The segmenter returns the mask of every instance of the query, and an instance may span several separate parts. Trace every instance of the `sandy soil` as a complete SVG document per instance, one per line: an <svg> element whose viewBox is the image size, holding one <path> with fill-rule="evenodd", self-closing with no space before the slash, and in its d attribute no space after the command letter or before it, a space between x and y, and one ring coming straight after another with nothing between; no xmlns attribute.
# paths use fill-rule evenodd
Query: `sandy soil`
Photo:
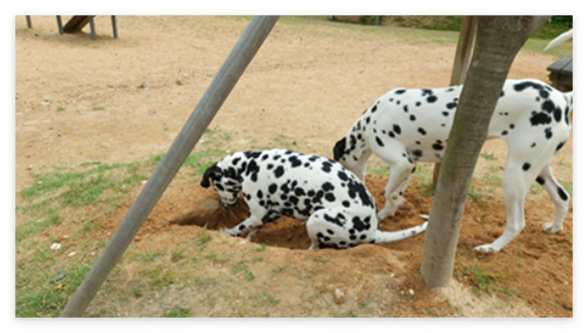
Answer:
<svg viewBox="0 0 588 333"><path fill-rule="evenodd" d="M470 201L466 207L455 271L463 272L450 287L438 293L427 290L418 272L424 236L386 245L364 245L345 251L328 250L306 251L309 241L299 221L283 218L264 227L252 242L216 234L205 250L223 253L232 249L241 260L254 260L251 247L267 243L263 261L255 262L257 278L244 286L228 280L202 288L192 285L184 289L173 287L149 295L151 302L96 297L88 311L108 305L119 316L159 316L181 298L193 316L336 316L343 315L400 317L445 316L509 316L571 317L573 313L572 204L563 231L556 235L544 234L539 227L553 216L553 207L544 191L533 191L526 200L527 226L521 235L498 255L477 255L470 250L499 236L504 227L505 215L501 190L498 184L479 180L503 164L508 150L502 141L488 141L482 151L495 156L497 160L480 159L474 185L482 191L493 191L493 197ZM88 34L58 35L54 16L33 16L33 29L28 31L24 17L16 17L16 142L16 193L32 184L31 172L42 172L91 161L112 162L143 161L155 154L165 153L249 21L231 17L118 17L119 39L112 39L109 17L96 17L99 39L93 43ZM420 88L446 86L449 80L457 35L453 33L424 32L439 35L438 43L400 29L381 27L352 27L343 24L289 18L280 20L210 127L231 135L226 150L242 150L257 146L293 145L296 150L330 157L333 143L342 137L367 105L382 94L395 87ZM228 215L218 211L214 194L181 177L173 182L133 243L136 251L185 245L196 240L205 230L236 224L246 213L245 206ZM387 219L381 229L395 230L421 223L417 214L427 213L433 201L422 188L413 185L406 195L409 202L393 219ZM556 58L523 50L515 59L509 78L537 78L549 83L547 68ZM471 267L479 267L507 281L510 295L495 293L493 298L473 292ZM569 183L573 181L572 139L553 160L555 177ZM125 292L141 282L140 267L123 260L119 279L109 286ZM185 270L201 277L228 269L227 261L215 260ZM260 289L281 299L270 307L247 307L239 305L256 297ZM381 206L386 178L368 177L368 185ZM124 204L101 229L113 233L129 206ZM58 237L67 231L67 219L60 228L47 232L47 237ZM283 264L289 266L278 274L272 270ZM17 206L23 200L16 195ZM17 217L17 225L25 222Z"/></svg>

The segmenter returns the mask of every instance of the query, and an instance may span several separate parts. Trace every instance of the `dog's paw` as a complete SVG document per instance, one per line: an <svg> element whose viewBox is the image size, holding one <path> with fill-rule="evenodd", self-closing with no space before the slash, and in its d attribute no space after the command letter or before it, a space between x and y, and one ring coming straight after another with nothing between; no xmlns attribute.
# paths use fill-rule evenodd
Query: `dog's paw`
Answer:
<svg viewBox="0 0 588 333"><path fill-rule="evenodd" d="M382 210L377 215L378 220L378 224L381 224L383 220L387 218L388 217L394 217L394 214L391 214Z"/></svg>
<svg viewBox="0 0 588 333"><path fill-rule="evenodd" d="M553 224L555 223L545 223L544 225L543 223L542 229L547 232L554 234L560 231L563 228L560 226L558 227Z"/></svg>
<svg viewBox="0 0 588 333"><path fill-rule="evenodd" d="M218 231L219 233L235 237L235 236L239 236L231 229L226 229L226 228L224 229L219 229Z"/></svg>
<svg viewBox="0 0 588 333"><path fill-rule="evenodd" d="M475 251L486 253L494 253L500 251L498 250L490 244L483 244L485 245L480 245L474 248Z"/></svg>

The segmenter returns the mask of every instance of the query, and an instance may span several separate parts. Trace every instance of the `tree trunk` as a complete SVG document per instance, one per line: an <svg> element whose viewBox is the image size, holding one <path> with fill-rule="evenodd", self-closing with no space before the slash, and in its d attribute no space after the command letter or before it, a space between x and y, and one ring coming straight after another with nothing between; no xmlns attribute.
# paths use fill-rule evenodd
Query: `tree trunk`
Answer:
<svg viewBox="0 0 588 333"><path fill-rule="evenodd" d="M477 35L474 52L457 108L447 147L441 167L423 249L423 253L420 270L428 287L433 289L445 286L450 282L453 271L456 247L469 186L480 151L486 139L490 120L509 70L516 54L534 30L547 21L547 17L519 16L483 16L478 18Z"/></svg>
<svg viewBox="0 0 588 333"><path fill-rule="evenodd" d="M462 22L458 42L454 59L453 68L450 82L450 86L463 84L469 64L474 38L475 28L477 23L476 20L476 16L465 16ZM436 186L438 179L441 163L435 163L432 185L433 190Z"/></svg>

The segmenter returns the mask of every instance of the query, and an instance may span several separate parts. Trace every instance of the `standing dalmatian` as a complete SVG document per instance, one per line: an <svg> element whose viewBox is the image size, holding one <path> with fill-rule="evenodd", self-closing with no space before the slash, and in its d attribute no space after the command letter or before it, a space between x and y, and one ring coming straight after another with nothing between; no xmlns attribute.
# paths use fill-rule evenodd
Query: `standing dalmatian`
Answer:
<svg viewBox="0 0 588 333"><path fill-rule="evenodd" d="M487 252L498 252L521 232L525 225L523 208L526 194L532 182L536 181L544 187L555 205L555 221L542 225L545 231L555 233L561 230L568 206L569 197L553 175L550 163L555 154L563 147L571 132L569 117L573 103L572 92L563 93L538 80L506 80L490 123L488 138L502 138L506 140L509 149L502 182L507 212L507 222L505 232L492 243L478 246L475 250ZM382 96L362 114L344 138L337 142L333 150L335 160L339 161L363 180L368 159L373 152L390 166L390 177L385 189L386 205L378 214L379 221L394 214L397 207L405 201L402 196L417 162L438 162L442 160L462 86L432 89L395 89Z"/></svg>
<svg viewBox="0 0 588 333"><path fill-rule="evenodd" d="M226 210L233 208L237 204L241 191L249 210L248 218L233 228L223 231L232 236L236 236L255 231L264 224L272 221L283 215L299 219L307 220L306 228L311 241L310 249L327 247L346 248L362 243L375 243L396 241L418 234L426 229L426 223L412 228L396 232L384 232L377 229L378 225L375 201L363 183L351 172L335 161L322 157L302 154L282 149L272 149L263 151L237 152L222 159L206 170L200 185L207 188L212 184L214 189L220 196L222 207Z"/></svg>

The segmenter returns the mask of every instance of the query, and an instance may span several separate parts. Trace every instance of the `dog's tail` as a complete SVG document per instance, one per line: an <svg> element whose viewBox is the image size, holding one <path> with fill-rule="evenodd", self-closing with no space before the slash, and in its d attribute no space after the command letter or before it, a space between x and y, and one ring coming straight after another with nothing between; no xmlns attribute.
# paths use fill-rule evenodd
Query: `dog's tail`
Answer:
<svg viewBox="0 0 588 333"><path fill-rule="evenodd" d="M416 235L421 233L427 229L428 222L423 223L423 224L413 227L399 231L383 231L377 230L375 234L375 243L393 242L405 239Z"/></svg>

